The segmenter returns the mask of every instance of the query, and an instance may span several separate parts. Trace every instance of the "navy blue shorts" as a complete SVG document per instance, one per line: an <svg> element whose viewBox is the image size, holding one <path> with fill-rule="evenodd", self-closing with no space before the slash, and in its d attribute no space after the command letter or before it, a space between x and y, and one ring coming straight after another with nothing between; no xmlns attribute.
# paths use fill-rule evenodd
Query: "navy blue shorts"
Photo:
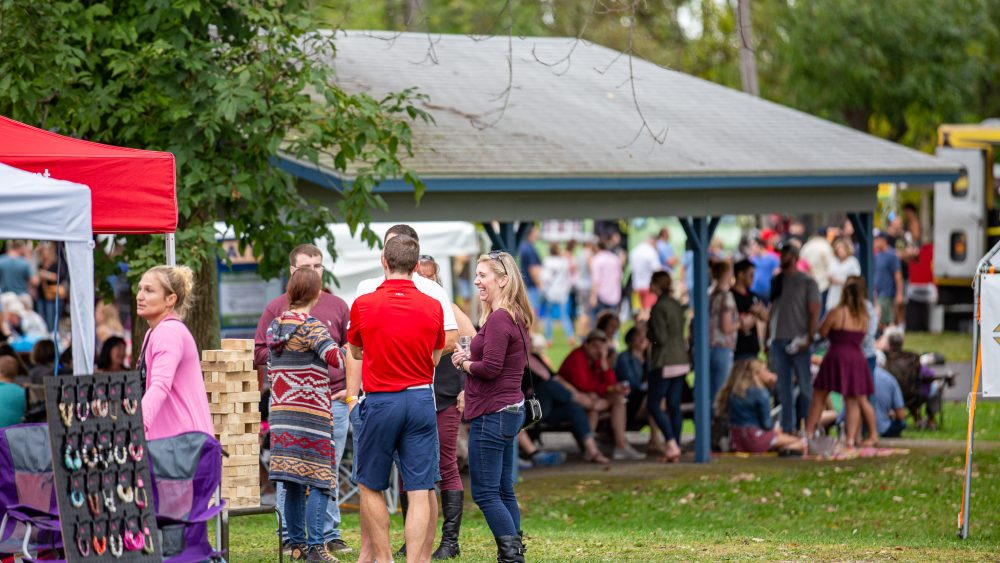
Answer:
<svg viewBox="0 0 1000 563"><path fill-rule="evenodd" d="M369 393L354 411L358 413L354 430L357 440L354 461L354 480L368 489L382 491L388 489L392 463L397 460L406 491L433 490L439 474L439 447L434 397L431 388L421 388L392 393Z"/></svg>

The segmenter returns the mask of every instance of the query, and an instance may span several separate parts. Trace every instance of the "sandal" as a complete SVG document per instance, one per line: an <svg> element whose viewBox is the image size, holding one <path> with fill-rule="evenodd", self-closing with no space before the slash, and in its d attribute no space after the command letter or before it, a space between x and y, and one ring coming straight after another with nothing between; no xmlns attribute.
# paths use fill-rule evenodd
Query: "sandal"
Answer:
<svg viewBox="0 0 1000 563"><path fill-rule="evenodd" d="M598 452L592 456L584 456L584 460L588 462L593 463L600 465L606 465L610 464L610 460L600 452Z"/></svg>

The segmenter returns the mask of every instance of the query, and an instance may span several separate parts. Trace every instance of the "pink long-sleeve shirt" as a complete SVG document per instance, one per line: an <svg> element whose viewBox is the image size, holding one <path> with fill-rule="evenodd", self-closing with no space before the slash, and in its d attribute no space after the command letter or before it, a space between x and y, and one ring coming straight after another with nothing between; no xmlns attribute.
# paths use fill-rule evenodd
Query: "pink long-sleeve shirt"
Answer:
<svg viewBox="0 0 1000 563"><path fill-rule="evenodd" d="M214 431L196 344L185 324L176 316L170 315L162 320L154 329L147 331L144 340L146 371L146 391L142 401L143 420L147 440L169 437L192 431L200 431L212 435Z"/></svg>

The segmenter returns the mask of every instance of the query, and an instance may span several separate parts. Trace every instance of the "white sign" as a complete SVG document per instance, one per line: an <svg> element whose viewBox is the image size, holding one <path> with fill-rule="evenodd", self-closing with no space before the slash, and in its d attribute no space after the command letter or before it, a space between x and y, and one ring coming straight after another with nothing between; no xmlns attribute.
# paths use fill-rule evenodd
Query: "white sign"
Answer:
<svg viewBox="0 0 1000 563"><path fill-rule="evenodd" d="M981 280L981 315L980 333L982 353L982 392L984 396L1000 396L1000 275L982 275Z"/></svg>

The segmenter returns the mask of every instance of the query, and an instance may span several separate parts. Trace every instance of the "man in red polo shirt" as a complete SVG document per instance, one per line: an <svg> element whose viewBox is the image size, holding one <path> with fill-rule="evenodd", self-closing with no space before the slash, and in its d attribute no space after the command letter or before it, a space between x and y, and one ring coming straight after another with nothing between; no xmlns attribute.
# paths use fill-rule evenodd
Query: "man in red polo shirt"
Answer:
<svg viewBox="0 0 1000 563"><path fill-rule="evenodd" d="M583 344L570 353L559 368L558 376L572 386L574 400L586 410L592 431L596 430L600 413L610 411L612 428L615 442L613 460L642 460L645 456L630 446L626 436L626 416L627 412L625 400L629 392L628 388L618 382L615 373L608 360L608 338L602 330L593 330L587 336Z"/></svg>
<svg viewBox="0 0 1000 563"><path fill-rule="evenodd" d="M378 561L392 561L389 542L389 519L382 491L388 488L391 469L395 456L404 481L409 507L405 528L408 560L416 558L428 548L430 519L430 499L439 473L436 416L432 386L434 370L445 345L444 320L440 304L417 289L410 278L419 258L419 244L411 237L399 234L385 242L382 259L386 280L375 292L358 297L352 305L348 338L352 356L362 361L362 385L367 395L359 402L351 401L351 409L358 409L357 448L355 452L355 479L361 491L361 518L370 536L371 556Z"/></svg>

